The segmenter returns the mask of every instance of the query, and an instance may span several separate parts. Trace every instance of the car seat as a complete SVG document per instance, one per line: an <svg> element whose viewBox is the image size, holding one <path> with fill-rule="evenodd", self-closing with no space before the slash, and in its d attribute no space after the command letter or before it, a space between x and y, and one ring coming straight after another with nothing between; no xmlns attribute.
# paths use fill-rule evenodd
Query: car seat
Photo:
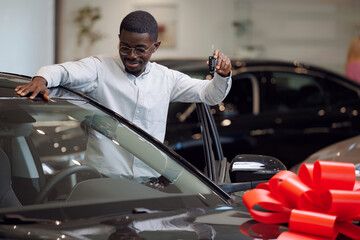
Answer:
<svg viewBox="0 0 360 240"><path fill-rule="evenodd" d="M21 204L14 192L12 187L11 178L11 171L10 162L8 157L5 152L1 149L0 150L0 208L11 207L21 206Z"/></svg>

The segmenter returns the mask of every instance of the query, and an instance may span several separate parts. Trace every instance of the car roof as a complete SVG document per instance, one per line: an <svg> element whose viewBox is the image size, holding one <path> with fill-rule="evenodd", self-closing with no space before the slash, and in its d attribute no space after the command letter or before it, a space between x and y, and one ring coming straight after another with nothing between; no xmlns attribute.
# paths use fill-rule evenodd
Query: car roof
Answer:
<svg viewBox="0 0 360 240"><path fill-rule="evenodd" d="M233 75L240 73L244 73L252 71L269 71L283 69L297 69L297 72L304 73L311 71L338 78L344 79L344 80L354 84L360 85L354 81L349 79L343 75L326 68L303 62L297 61L274 60L272 59L232 59ZM184 58L182 59L159 59L154 61L158 63L166 66L169 68L185 72L204 71L205 74L209 71L205 59L195 58L190 58L188 59Z"/></svg>
<svg viewBox="0 0 360 240"><path fill-rule="evenodd" d="M16 86L25 84L30 82L32 78L29 76L22 75L10 73L0 72L0 97L5 98L3 97L20 98L24 98L24 97L17 94L14 90ZM60 98L64 99L85 100L84 98L74 92L73 91L74 94L71 93L64 88L59 87L61 88L52 89L52 98L55 99ZM41 98L42 97L38 97L37 99Z"/></svg>

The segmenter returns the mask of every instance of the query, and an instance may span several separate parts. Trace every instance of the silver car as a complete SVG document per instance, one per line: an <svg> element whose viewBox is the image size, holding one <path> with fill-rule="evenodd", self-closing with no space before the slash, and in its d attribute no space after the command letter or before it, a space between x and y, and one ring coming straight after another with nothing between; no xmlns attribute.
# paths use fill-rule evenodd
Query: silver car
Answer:
<svg viewBox="0 0 360 240"><path fill-rule="evenodd" d="M360 158L359 160L360 152L360 136L356 136L351 138L350 138L328 146L316 152L309 156L309 157L299 164L290 169L290 170L294 172L298 172L300 166L304 163L313 163L319 160L331 161L336 162L347 162L355 164L356 178L359 182L360 178Z"/></svg>

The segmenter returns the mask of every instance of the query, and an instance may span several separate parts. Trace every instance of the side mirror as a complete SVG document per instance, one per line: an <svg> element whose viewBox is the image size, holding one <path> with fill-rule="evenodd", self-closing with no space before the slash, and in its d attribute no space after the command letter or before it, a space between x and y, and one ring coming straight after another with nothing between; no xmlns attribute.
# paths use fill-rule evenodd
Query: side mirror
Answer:
<svg viewBox="0 0 360 240"><path fill-rule="evenodd" d="M282 170L286 170L286 166L278 159L274 157L262 155L236 155L230 165L229 175L230 175L231 184L221 184L220 187L228 193L247 190L250 189L255 188L259 183L266 182L273 176Z"/></svg>
<svg viewBox="0 0 360 240"><path fill-rule="evenodd" d="M236 155L230 165L230 179L232 183L265 180L269 180L273 176L279 172L279 171L286 170L286 166L278 159L274 157L262 155Z"/></svg>

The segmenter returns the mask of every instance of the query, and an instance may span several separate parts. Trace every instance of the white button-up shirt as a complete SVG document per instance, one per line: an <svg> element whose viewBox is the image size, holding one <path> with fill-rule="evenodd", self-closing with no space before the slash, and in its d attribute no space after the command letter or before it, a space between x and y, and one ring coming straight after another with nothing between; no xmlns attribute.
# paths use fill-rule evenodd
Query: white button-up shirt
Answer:
<svg viewBox="0 0 360 240"><path fill-rule="evenodd" d="M137 77L126 72L119 56L114 57L90 57L74 62L68 62L61 64L42 67L36 74L36 76L43 76L47 81L48 87L53 87L61 85L65 85L73 89L85 92L90 96L107 107L118 113L162 142L165 136L166 124L169 102L203 102L210 105L215 105L222 101L230 90L231 84L231 77L224 78L215 73L213 80L201 80L192 78L187 75L175 70L171 70L166 67L153 62L147 64L146 69L141 75Z"/></svg>
<svg viewBox="0 0 360 240"><path fill-rule="evenodd" d="M148 63L145 70L141 75L137 77L126 72L123 64L119 56L111 57L96 56L85 58L79 61L62 63L61 64L42 67L35 75L45 77L49 88L61 85L84 92L94 99L110 109L118 113L162 142L165 136L168 108L170 102L203 102L210 105L214 105L220 102L225 98L231 87L231 77L222 77L215 73L213 80L205 80L195 79L178 71L172 70L166 67L153 62ZM137 163L136 159L132 161L129 161L127 174L140 175L144 175L140 169L143 165L142 162ZM101 172L105 173L109 171L116 166L116 161L109 163L109 169ZM139 165L140 172L136 174L133 166ZM119 165L118 169L125 167Z"/></svg>

